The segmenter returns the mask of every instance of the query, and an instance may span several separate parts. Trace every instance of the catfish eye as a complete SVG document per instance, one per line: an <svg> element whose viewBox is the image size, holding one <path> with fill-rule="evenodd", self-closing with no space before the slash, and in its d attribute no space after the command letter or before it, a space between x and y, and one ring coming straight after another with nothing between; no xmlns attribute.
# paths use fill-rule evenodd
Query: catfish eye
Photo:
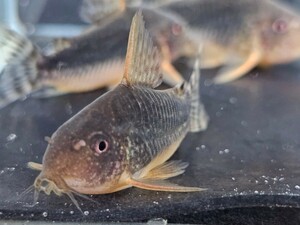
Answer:
<svg viewBox="0 0 300 225"><path fill-rule="evenodd" d="M286 32L288 28L288 24L286 20L282 19L277 19L272 25L272 30L277 33L282 34Z"/></svg>
<svg viewBox="0 0 300 225"><path fill-rule="evenodd" d="M110 146L112 142L111 137L100 131L98 132L94 132L90 135L89 136L89 145L91 150L98 155L103 153L107 151L112 147Z"/></svg>
<svg viewBox="0 0 300 225"><path fill-rule="evenodd" d="M175 23L173 24L172 25L172 31L173 35L177 36L181 34L182 32L182 26L176 23Z"/></svg>
<svg viewBox="0 0 300 225"><path fill-rule="evenodd" d="M107 151L108 147L108 142L105 140L99 140L97 141L96 142L96 143L94 147L94 149L96 152L101 154L102 153L106 151Z"/></svg>

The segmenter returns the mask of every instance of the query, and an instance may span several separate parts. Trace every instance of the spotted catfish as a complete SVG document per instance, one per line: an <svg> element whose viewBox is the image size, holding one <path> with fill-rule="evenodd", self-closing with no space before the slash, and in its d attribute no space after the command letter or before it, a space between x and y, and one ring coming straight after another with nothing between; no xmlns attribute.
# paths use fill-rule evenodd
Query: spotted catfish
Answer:
<svg viewBox="0 0 300 225"><path fill-rule="evenodd" d="M299 14L285 5L272 0L186 0L184 1L174 1L161 7L162 10L175 12L188 22L190 29L190 33L196 43L204 44L203 54L201 56L201 65L206 68L226 65L215 79L215 82L220 83L229 82L242 76L258 65L263 67L290 62L300 58L300 18Z"/></svg>
<svg viewBox="0 0 300 225"><path fill-rule="evenodd" d="M185 82L173 88L165 90L154 90L162 81L160 70L160 56L158 51L154 46L149 34L146 29L140 12L134 16L130 32L123 79L117 87L97 99L60 127L52 136L44 156L42 164L30 163L31 168L41 170L34 183L36 194L43 190L47 195L53 192L59 195L68 194L77 206L72 194L102 194L114 192L131 187L160 191L185 192L201 191L201 188L180 186L170 183L165 180L183 173L188 164L180 161L167 161L174 153L188 132L196 132L206 129L208 120L204 107L200 101L199 90L199 80L198 67L196 65L189 84Z"/></svg>
<svg viewBox="0 0 300 225"><path fill-rule="evenodd" d="M27 39L3 27L0 27L0 97L0 108L26 95L34 92L34 96L53 96L65 93L84 92L107 86L111 87L117 85L122 78L122 72L124 68L124 63L130 25L136 9L130 7L125 10L123 4L108 4L115 9L114 18L105 23L94 25L79 36L69 39L61 39L56 42L57 51L47 56L41 54L33 44ZM174 34L174 28L185 22L176 17L148 8L143 9L145 21L147 21L149 31L153 37L155 43L163 53L161 64L165 81L172 85L184 81L181 76L172 65L171 62L176 55L181 55L176 50L176 46L181 46L186 38L183 32ZM168 46L172 46L172 52L168 51ZM180 51L185 48L180 47ZM112 2L104 2L107 4Z"/></svg>

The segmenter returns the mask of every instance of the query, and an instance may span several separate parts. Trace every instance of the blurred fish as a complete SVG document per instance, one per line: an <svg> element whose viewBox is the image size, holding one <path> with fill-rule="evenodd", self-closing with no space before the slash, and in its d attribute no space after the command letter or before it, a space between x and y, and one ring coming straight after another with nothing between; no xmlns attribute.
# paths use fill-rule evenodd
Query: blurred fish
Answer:
<svg viewBox="0 0 300 225"><path fill-rule="evenodd" d="M158 7L165 4L176 1L178 0L83 0L80 9L80 15L83 20L84 21L90 23L96 23L101 24L102 22L115 17L119 13L122 11L126 10L126 7L142 7L146 5L148 7Z"/></svg>
<svg viewBox="0 0 300 225"><path fill-rule="evenodd" d="M149 34L145 29L141 13L137 13L133 20L130 32L123 79L117 87L97 99L60 127L52 136L43 159L43 164L29 163L29 167L42 171L34 182L36 201L39 192L44 191L47 195L53 191L56 195L68 194L76 206L80 209L72 194L104 194L118 191L132 186L149 190L179 192L191 192L205 190L201 188L181 186L167 182L166 179L177 176L183 173L188 164L180 161L167 161L174 153L188 132L196 132L206 129L208 120L204 107L200 101L198 65L196 65L189 84L184 82L173 88L161 91L153 89L162 83L159 52L154 46Z"/></svg>
<svg viewBox="0 0 300 225"><path fill-rule="evenodd" d="M226 65L215 79L215 83L222 83L234 80L242 76L257 66L263 67L290 62L300 58L300 19L299 15L287 6L272 0L187 0L183 1L174 1L161 7L162 10L174 12L182 17L190 25L190 34L195 42L205 45L201 57L201 66L208 68Z"/></svg>
<svg viewBox="0 0 300 225"><path fill-rule="evenodd" d="M109 87L117 85L122 78L123 69L130 24L136 10L136 8L123 9L121 4L109 4L109 6L114 7L111 11L115 10L118 16L106 23L96 24L79 36L71 39L61 39L56 42L57 52L47 56L41 54L33 44L27 39L1 26L0 29L0 76L0 108L12 102L29 94L40 97L46 97L58 95L66 93L83 92L97 89L103 87ZM185 43L187 52L190 44L186 39L184 32L174 32L174 28L182 27L184 22L175 16L159 12L160 11L143 8L144 17L147 22L149 31L155 42L159 47L163 54L161 64L164 76L164 80L169 84L173 85L183 81L182 77L171 64L172 60L183 53L180 53L186 49L181 46Z"/></svg>

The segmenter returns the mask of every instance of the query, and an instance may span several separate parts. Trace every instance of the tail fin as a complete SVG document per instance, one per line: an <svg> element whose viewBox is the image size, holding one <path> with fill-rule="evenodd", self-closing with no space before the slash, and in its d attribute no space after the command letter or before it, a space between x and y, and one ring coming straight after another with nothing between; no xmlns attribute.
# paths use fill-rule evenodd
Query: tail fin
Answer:
<svg viewBox="0 0 300 225"><path fill-rule="evenodd" d="M191 102L190 123L190 132L197 132L208 129L207 128L208 122L209 121L209 117L206 112L205 108L201 101L200 90L200 74L199 57L198 57L195 63L194 67L193 72L190 79L191 95Z"/></svg>
<svg viewBox="0 0 300 225"><path fill-rule="evenodd" d="M0 25L0 109L12 102L20 98L24 97L32 91L36 85L37 75L38 73L36 63L37 65L38 54L36 49L33 45L29 40L10 30Z"/></svg>

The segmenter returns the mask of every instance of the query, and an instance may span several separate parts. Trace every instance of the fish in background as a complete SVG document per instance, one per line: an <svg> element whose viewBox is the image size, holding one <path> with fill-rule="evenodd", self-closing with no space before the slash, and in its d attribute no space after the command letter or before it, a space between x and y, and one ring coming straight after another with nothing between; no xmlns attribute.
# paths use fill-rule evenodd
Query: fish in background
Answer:
<svg viewBox="0 0 300 225"><path fill-rule="evenodd" d="M154 10L159 10L166 15L174 15L174 13L184 21L183 25L178 24L173 26L173 33L179 33L184 32L187 37L184 41L190 41L188 49L188 44L176 45L177 52L182 53L173 57L173 61L180 57L186 57L190 59L194 59L199 45L203 45L203 51L201 57L201 67L206 68L223 67L213 81L218 84L229 82L237 79L251 71L254 67L258 66L263 68L278 64L288 63L296 60L300 58L300 45L297 43L300 36L300 20L299 13L290 8L286 5L277 1L263 0L224 0L220 1L216 0L187 0L143 1L128 1L129 5L141 5L141 7L148 7ZM82 7L81 14L85 18L90 18L96 26L110 21L115 18L116 13L105 11L93 4L94 0L84 0L90 3L88 7ZM180 52L181 47L186 50ZM184 27L184 31L180 30ZM172 45L167 51L172 48Z"/></svg>
<svg viewBox="0 0 300 225"><path fill-rule="evenodd" d="M111 87L117 85L122 78L128 37L131 21L137 9L133 7L124 8L123 1L115 1L115 5L108 1L101 1L104 5L98 9L101 10L105 9L103 13L111 12L115 16L110 21L108 13L106 22L100 24L95 21L94 25L79 36L69 39L61 39L56 42L56 52L48 56L44 55L27 39L1 26L0 28L0 109L8 104L29 94L39 97L47 97L69 93L84 92L93 90L104 87ZM183 79L172 64L173 59L183 54L182 51L191 51L192 47L187 39L184 32L177 32L176 27L183 27L184 22L173 15L169 15L149 8L143 8L143 12L147 27L156 44L162 53L161 65L165 81L172 86L183 81Z"/></svg>
<svg viewBox="0 0 300 225"><path fill-rule="evenodd" d="M162 81L162 76L160 72L160 55L145 27L141 12L137 12L133 19L129 36L127 52L123 74L123 79L117 87L98 98L61 126L50 138L48 146L44 155L42 164L29 162L30 167L41 171L34 183L35 193L35 203L38 197L38 193L42 191L49 195L52 191L58 195L67 194L80 211L79 206L73 195L90 194L107 194L131 187L135 187L149 190L177 192L195 192L205 190L201 188L181 186L171 183L165 180L183 174L188 164L179 160L167 161L174 153L188 132L198 132L206 129L208 120L204 107L201 102L200 93L200 81L198 64L196 64L189 83L184 82L170 89L160 90L155 89Z"/></svg>
<svg viewBox="0 0 300 225"><path fill-rule="evenodd" d="M173 12L182 17L189 25L189 33L194 41L203 44L203 51L201 57L201 66L205 68L224 66L214 80L217 83L225 83L237 79L250 71L256 66L263 67L268 67L277 64L289 63L300 58L300 18L299 13L294 11L286 5L272 0L188 0L182 1L173 1L160 7L161 10Z"/></svg>
<svg viewBox="0 0 300 225"><path fill-rule="evenodd" d="M177 0L83 0L80 9L80 15L82 19L86 22L91 23L96 23L100 24L101 22L110 18L110 19L117 15L120 11L125 10L126 10L126 7L142 7L146 5L148 7L158 7L164 4L172 2ZM118 8L122 10L114 10Z"/></svg>

